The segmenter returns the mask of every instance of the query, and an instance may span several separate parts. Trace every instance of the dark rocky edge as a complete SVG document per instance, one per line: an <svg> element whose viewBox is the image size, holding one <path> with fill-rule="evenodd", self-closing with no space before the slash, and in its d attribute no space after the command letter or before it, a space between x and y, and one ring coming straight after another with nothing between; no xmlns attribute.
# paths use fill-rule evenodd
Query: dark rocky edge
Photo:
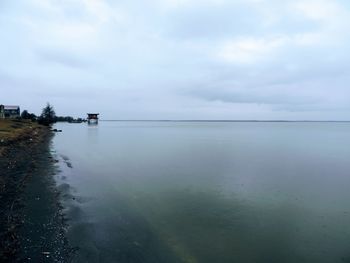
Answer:
<svg viewBox="0 0 350 263"><path fill-rule="evenodd" d="M52 157L50 150L50 144L53 134L48 127L37 125L24 124L21 132L16 132L16 136L11 136L0 141L0 256L1 262L70 262L73 254L73 249L69 247L65 234L66 227L59 196L53 176L55 172L55 161Z"/></svg>

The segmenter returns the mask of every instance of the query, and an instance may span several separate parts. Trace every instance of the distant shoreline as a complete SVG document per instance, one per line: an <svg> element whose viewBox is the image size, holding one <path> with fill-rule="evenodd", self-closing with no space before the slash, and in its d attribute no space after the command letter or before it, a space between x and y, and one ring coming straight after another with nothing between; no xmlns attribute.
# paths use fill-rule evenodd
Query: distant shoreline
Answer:
<svg viewBox="0 0 350 263"><path fill-rule="evenodd" d="M324 120L326 121L318 120L101 120L99 121L112 122L245 122L243 123L252 122L257 122L276 123L274 122L281 123L308 123L306 122L313 123L350 123L350 120Z"/></svg>

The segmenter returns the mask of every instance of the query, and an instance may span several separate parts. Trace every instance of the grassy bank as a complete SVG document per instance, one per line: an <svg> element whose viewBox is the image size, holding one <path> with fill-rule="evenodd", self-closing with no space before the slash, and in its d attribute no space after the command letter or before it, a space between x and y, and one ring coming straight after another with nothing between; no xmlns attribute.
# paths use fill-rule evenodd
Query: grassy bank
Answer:
<svg viewBox="0 0 350 263"><path fill-rule="evenodd" d="M49 131L49 128L40 125L35 122L28 121L24 120L8 120L0 119L0 157L5 154L5 152L10 150L10 148L14 146L18 143L22 144L25 143L30 143L32 144L42 139L44 135L48 135Z"/></svg>
<svg viewBox="0 0 350 263"><path fill-rule="evenodd" d="M35 122L33 122L25 120L18 120L0 119L0 140L12 140L22 136L23 135L34 129L41 129L46 128L40 125L39 125Z"/></svg>
<svg viewBox="0 0 350 263"><path fill-rule="evenodd" d="M52 157L50 151L50 142L53 135L49 128L30 121L14 120L0 120L0 259L11 262L32 262L31 260L38 262L52 261L56 257L52 252L54 246L63 251L67 244L63 241L61 247L57 243L58 237L63 240L63 223L59 205L58 196L53 178L55 161ZM65 253L61 254L56 259L61 260Z"/></svg>

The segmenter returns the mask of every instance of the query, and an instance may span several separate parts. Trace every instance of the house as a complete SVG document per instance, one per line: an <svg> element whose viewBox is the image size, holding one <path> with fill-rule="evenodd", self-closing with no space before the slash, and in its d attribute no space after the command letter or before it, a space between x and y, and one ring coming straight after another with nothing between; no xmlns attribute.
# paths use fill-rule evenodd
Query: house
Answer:
<svg viewBox="0 0 350 263"><path fill-rule="evenodd" d="M0 118L15 118L20 117L20 107L18 106L12 106L4 105L0 105Z"/></svg>

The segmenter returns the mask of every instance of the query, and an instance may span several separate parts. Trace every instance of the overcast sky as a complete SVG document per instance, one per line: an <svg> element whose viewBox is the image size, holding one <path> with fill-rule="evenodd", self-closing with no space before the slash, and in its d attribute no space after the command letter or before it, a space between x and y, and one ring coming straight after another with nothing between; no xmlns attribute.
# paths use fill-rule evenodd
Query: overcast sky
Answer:
<svg viewBox="0 0 350 263"><path fill-rule="evenodd" d="M38 114L47 101L53 104L58 115L85 116L86 112L100 112L103 119L229 119L350 120L350 114L350 1L344 0L136 0L0 0L0 103L18 105Z"/></svg>

